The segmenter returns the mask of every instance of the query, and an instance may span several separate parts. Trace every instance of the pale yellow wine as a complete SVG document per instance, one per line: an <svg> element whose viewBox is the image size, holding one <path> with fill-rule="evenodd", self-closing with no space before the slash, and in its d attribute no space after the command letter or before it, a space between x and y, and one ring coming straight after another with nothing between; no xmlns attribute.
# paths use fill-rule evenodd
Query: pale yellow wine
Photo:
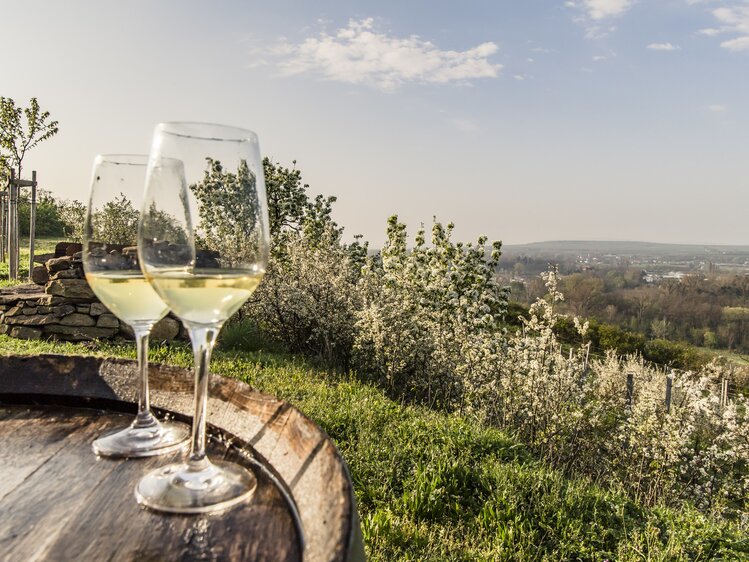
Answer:
<svg viewBox="0 0 749 562"><path fill-rule="evenodd" d="M156 323L168 313L168 307L146 280L141 272L125 270L126 271L103 271L86 273L86 278L94 293L118 318L128 324L148 323Z"/></svg>
<svg viewBox="0 0 749 562"><path fill-rule="evenodd" d="M252 294L260 283L264 272L215 269L203 269L192 272L183 270L161 270L149 273L149 278L155 289L176 315L184 321L207 325L222 323L235 313Z"/></svg>

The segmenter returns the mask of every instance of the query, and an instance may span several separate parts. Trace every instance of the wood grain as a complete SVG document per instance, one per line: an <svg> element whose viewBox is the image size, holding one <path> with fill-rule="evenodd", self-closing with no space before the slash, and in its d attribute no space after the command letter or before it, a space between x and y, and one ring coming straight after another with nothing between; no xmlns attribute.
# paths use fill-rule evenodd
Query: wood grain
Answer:
<svg viewBox="0 0 749 562"><path fill-rule="evenodd" d="M213 455L241 457L266 475L268 485L276 489L291 517L290 522L271 527L258 522L256 513L246 513L248 519L225 524L214 518L187 517L191 524L182 530L182 543L171 543L169 558L158 558L169 518L164 516L136 528L118 519L106 519L118 516L131 497L111 495L98 487L93 493L102 501L86 503L67 524L86 537L92 524L102 519L120 530L114 538L100 540L90 537L91 542L119 545L121 537L137 535L141 550L136 553L139 560L161 559L190 560L212 559L255 560L262 555L260 544L269 541L276 529L286 532L289 524L297 526L304 561L364 561L363 543L348 469L336 447L318 426L287 403L255 391L246 384L213 375L210 382L208 423L212 433L234 443L230 450L214 451ZM34 357L0 356L0 403L36 403L75 406L103 407L110 411L133 411L137 375L134 362L116 359L44 355ZM185 369L152 365L149 373L153 406L186 421L192 413L193 373ZM206 551L206 538L222 532L241 532L254 533L258 540L253 543L221 540ZM60 441L60 433L49 437L51 449L40 445L31 453L47 464L65 450L50 452ZM61 557L70 546L61 536L49 541L50 552ZM124 481L129 477L113 467L107 475L108 480ZM91 506L112 503L111 515L106 515ZM258 493L258 501L271 513L280 507L263 503L263 493ZM19 424L17 414L5 417L4 423ZM136 461L140 467L164 460ZM277 560L293 559L285 550ZM5 489L0 482L0 498ZM32 470L28 463L24 471ZM46 462L44 455L52 455Z"/></svg>
<svg viewBox="0 0 749 562"><path fill-rule="evenodd" d="M254 467L259 487L249 503L219 514L204 516L173 516L160 514L138 507L132 491L144 472L173 460L178 456L122 461L96 458L90 448L92 440L103 432L128 423L130 416L91 410L40 406L31 408L3 408L0 420L0 438L11 458L23 456L32 441L65 444L50 455L34 457L38 466L29 471L31 460L20 466L6 462L2 474L17 483L0 501L0 557L10 560L238 560L292 562L302 559L301 535L294 514L282 492L262 469ZM211 440L208 454L251 466L246 457L232 448ZM20 430L19 421L36 431Z"/></svg>

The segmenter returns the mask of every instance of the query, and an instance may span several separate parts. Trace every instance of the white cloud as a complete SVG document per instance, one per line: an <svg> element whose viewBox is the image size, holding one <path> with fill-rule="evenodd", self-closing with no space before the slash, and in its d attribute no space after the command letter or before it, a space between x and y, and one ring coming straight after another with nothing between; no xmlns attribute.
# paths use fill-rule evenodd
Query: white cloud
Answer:
<svg viewBox="0 0 749 562"><path fill-rule="evenodd" d="M725 48L732 51L738 51L749 50L749 35L744 36L721 42L721 47Z"/></svg>
<svg viewBox="0 0 749 562"><path fill-rule="evenodd" d="M582 0L582 5L587 12L589 17L594 20L600 20L621 15L630 8L633 3L633 0Z"/></svg>
<svg viewBox="0 0 749 562"><path fill-rule="evenodd" d="M296 45L286 43L283 47L283 55L279 68L284 75L293 75L310 72L318 73L327 79L356 84L364 84L386 91L392 91L407 83L435 83L442 84L452 82L465 83L476 78L492 78L498 76L503 65L490 62L488 58L499 50L494 42L486 42L464 51L443 50L415 35L401 38L377 31L372 18L362 20L350 20L347 26L338 30L332 35L323 32L315 37L310 37Z"/></svg>
<svg viewBox="0 0 749 562"><path fill-rule="evenodd" d="M700 30L699 31L698 29L697 34L711 37L711 36L715 36L720 34L724 32L724 31L719 29L713 28L705 28Z"/></svg>
<svg viewBox="0 0 749 562"><path fill-rule="evenodd" d="M615 26L605 24L614 18L622 15L631 8L636 0L569 0L565 2L565 6L578 10L583 14L580 17L576 18L576 22L584 24L586 31L586 38L591 39L599 39L604 37L616 30Z"/></svg>
<svg viewBox="0 0 749 562"><path fill-rule="evenodd" d="M720 43L721 47L731 51L742 51L749 50L749 0L745 0L741 3L736 0L731 0L723 5L712 10L712 15L720 25L716 28L708 28L698 31L699 35L714 36L724 34L730 34L735 37L725 40Z"/></svg>
<svg viewBox="0 0 749 562"><path fill-rule="evenodd" d="M651 50L662 51L675 51L680 49L680 47L669 42L667 43L651 43L646 47Z"/></svg>
<svg viewBox="0 0 749 562"><path fill-rule="evenodd" d="M725 105L719 104L713 104L715 105L710 105L708 108L710 112L717 113L723 113L727 111L727 107Z"/></svg>

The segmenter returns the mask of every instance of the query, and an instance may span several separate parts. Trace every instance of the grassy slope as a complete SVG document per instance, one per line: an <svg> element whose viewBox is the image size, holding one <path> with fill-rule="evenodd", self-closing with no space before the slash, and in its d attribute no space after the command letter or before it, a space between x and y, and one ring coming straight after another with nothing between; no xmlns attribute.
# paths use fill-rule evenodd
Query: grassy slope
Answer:
<svg viewBox="0 0 749 562"><path fill-rule="evenodd" d="M212 371L241 379L259 389L285 399L315 419L335 441L349 464L356 491L367 549L371 560L619 560L749 560L749 542L734 523L709 519L692 510L647 509L632 502L621 493L605 491L584 481L568 479L533 458L521 444L499 431L478 427L467 420L393 402L376 389L349 377L338 377L294 357L260 352L254 353L217 349ZM23 342L0 336L1 353L71 353L134 356L132 344L78 344ZM189 366L192 354L184 344L152 348L152 361Z"/></svg>
<svg viewBox="0 0 749 562"><path fill-rule="evenodd" d="M29 276L29 242L28 238L20 238L19 282L26 283ZM35 256L46 253L50 253L54 251L56 243L61 240L58 238L35 238ZM6 254L6 262L0 262L0 288L18 283L9 281L9 269L7 251Z"/></svg>

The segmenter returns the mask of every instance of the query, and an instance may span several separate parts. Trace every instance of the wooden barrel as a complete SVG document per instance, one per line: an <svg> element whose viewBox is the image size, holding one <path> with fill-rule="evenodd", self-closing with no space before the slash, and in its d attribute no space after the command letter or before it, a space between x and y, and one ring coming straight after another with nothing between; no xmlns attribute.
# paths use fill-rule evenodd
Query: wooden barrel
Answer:
<svg viewBox="0 0 749 562"><path fill-rule="evenodd" d="M209 456L228 458L252 468L258 478L258 489L250 502L218 514L200 515L164 515L137 506L133 494L135 484L145 471L173 460L176 455L128 461L95 458L89 444L106 430L128 423L135 411L137 369L134 361L74 356L45 355L32 357L0 356L0 444L0 557L4 560L290 560L351 562L365 559L350 475L335 445L317 425L287 403L255 391L241 381L211 376L208 409ZM151 403L157 412L190 422L193 400L193 372L169 366L150 366Z"/></svg>

